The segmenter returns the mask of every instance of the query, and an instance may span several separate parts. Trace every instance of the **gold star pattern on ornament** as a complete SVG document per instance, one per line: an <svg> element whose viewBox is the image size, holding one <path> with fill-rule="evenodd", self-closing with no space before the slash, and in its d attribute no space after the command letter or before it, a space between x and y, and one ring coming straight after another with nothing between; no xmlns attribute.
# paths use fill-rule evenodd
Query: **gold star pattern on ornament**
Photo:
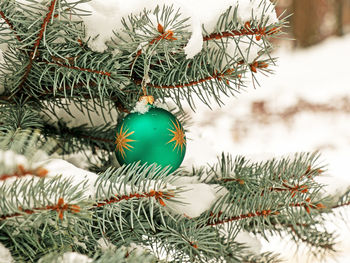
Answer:
<svg viewBox="0 0 350 263"><path fill-rule="evenodd" d="M167 143L174 142L175 142L174 148L173 150L178 147L182 150L181 151L182 154L183 146L187 144L186 143L185 135L183 129L180 125L180 124L177 119L175 124L172 120L173 128L174 129L167 129L173 134L170 134L174 137Z"/></svg>
<svg viewBox="0 0 350 263"><path fill-rule="evenodd" d="M127 143L129 142L136 141L127 138L135 132L133 131L128 133L129 129L124 130L124 125L123 123L118 134L117 132L115 144L116 144L116 150L119 151L123 159L125 160L125 149L130 151L131 149L129 148L134 148L134 147Z"/></svg>

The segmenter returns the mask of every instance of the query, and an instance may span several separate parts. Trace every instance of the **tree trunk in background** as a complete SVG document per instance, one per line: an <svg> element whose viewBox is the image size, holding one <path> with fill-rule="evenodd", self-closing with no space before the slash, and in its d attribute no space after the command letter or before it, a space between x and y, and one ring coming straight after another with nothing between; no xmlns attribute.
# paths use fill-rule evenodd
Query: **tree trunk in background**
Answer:
<svg viewBox="0 0 350 263"><path fill-rule="evenodd" d="M293 32L294 36L296 40L296 46L306 47L310 46L319 42L322 38L320 34L320 29L322 21L323 16L321 14L323 9L326 8L326 4L324 0L294 0L292 4L293 14L292 18Z"/></svg>
<svg viewBox="0 0 350 263"><path fill-rule="evenodd" d="M344 34L350 32L350 0L343 0L343 28Z"/></svg>
<svg viewBox="0 0 350 263"><path fill-rule="evenodd" d="M335 8L336 26L336 35L338 36L342 36L344 35L343 24L343 14L344 4L344 0L335 0Z"/></svg>

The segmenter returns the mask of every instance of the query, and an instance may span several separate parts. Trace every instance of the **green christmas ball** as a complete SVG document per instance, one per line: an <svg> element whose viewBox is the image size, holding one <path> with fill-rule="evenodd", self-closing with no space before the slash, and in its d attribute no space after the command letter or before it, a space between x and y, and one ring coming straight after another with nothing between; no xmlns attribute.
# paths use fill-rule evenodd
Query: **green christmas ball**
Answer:
<svg viewBox="0 0 350 263"><path fill-rule="evenodd" d="M184 158L186 150L186 137L182 126L179 120L171 113L163 109L150 106L149 111L143 114L135 112L127 115L117 126L117 131L115 143L116 145L116 155L117 159L120 164L127 164L139 161L143 164L145 163L150 164L156 163L164 167L170 165L172 171L176 170L181 164Z"/></svg>

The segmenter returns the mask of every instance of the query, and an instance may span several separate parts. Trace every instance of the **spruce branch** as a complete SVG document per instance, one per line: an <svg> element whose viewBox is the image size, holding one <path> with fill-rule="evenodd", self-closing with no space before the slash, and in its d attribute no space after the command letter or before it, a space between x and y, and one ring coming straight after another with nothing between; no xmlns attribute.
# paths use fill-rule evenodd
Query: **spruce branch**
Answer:
<svg viewBox="0 0 350 263"><path fill-rule="evenodd" d="M113 153L115 149L115 125L106 124L102 126L98 127L88 127L85 125L69 128L64 122L60 122L58 126L51 125L49 124L45 124L45 132L47 137L56 139L58 145L61 149L63 154L67 154L75 152L79 152L86 149L97 150L101 150Z"/></svg>
<svg viewBox="0 0 350 263"><path fill-rule="evenodd" d="M339 197L336 203L331 205L332 210L333 209L349 206L350 204L350 190L349 190L344 193L344 194Z"/></svg>
<svg viewBox="0 0 350 263"><path fill-rule="evenodd" d="M234 236L239 226L249 231L261 234L266 237L265 233L278 233L286 228L290 229L292 235L298 240L302 241L301 237L305 237L308 228L313 225L322 224L320 219L326 207L327 202L321 196L320 192L321 186L312 179L319 175L322 167L317 165L318 154L299 154L292 158L283 158L279 160L273 160L262 163L251 163L242 157L238 157L233 160L231 156L223 154L218 163L209 168L208 172L201 175L201 181L212 184L219 184L229 192L222 196L205 215L203 218L207 218L207 225L222 228L226 225L232 225L228 232L228 236ZM332 237L325 232L320 231L317 235L315 231L313 237L324 236L323 238L311 241L312 237L304 238L317 247L326 250L331 250L334 244Z"/></svg>
<svg viewBox="0 0 350 263"><path fill-rule="evenodd" d="M71 70L80 71L92 74L101 74L106 77L111 76L111 73L103 69L96 69L85 64L92 59L87 59L86 56L91 56L91 53L87 53L81 47L78 41L67 39L76 36L76 39L80 39L82 35L82 29L81 22L71 21L68 17L76 14L67 2L61 1L56 5L57 1L51 1L40 26L38 24L37 39L25 37L27 42L22 44L17 50L11 49L5 55L6 61L11 61L11 64L6 64L5 72L17 72L13 77L7 76L4 81L7 87L9 82L15 84L9 87L11 91L11 96L2 96L2 100L8 100L14 97L18 93L25 93L34 99L46 99L50 96L53 97L59 92L67 99L67 89L73 97L73 91L77 83L80 87L87 85L88 88L86 93L80 91L74 93L81 94L83 99L97 97L102 102L104 96L101 92L107 89L103 87L101 89L101 80L81 74L77 72L73 78L69 78L68 82L65 81L64 72L53 67L62 67ZM97 65L103 65L110 68L116 66L116 61L105 56L101 56L107 62L101 61ZM18 52L28 47L31 54L23 54ZM107 84L118 83L123 80L118 77L117 81L109 80ZM55 72L61 75L54 77L44 73ZM89 85L90 82L92 87L97 86L96 92L91 92ZM33 7L32 5L25 9L24 8L23 13L29 12ZM25 84L30 86L22 92L21 88ZM79 49L76 51L72 48L78 44ZM48 7L39 5L41 11ZM55 43L58 37L61 43ZM20 21L26 22L22 16ZM17 10L24 7L16 6ZM62 35L62 31L67 33L67 35ZM30 73L30 79L26 80ZM71 56L72 52L77 54ZM60 83L56 83L59 79Z"/></svg>
<svg viewBox="0 0 350 263"><path fill-rule="evenodd" d="M36 129L42 129L44 125L42 119L39 115L37 110L27 105L20 104L16 106L12 105L0 106L0 112L1 116L0 123L0 132L15 131L18 129L26 130L29 129L35 130Z"/></svg>
<svg viewBox="0 0 350 263"><path fill-rule="evenodd" d="M181 99L185 98L194 109L192 96L196 95L209 107L209 97L213 97L217 103L221 104L220 94L236 94L244 84L243 77L248 70L255 74L258 68L265 72L270 63L274 63L273 59L263 60L259 58L262 54L269 54L271 47L266 37L279 34L279 29L284 26L284 21L272 25L260 14L251 21L247 21L243 27L237 21L237 9L231 6L219 19L215 32L205 33L202 40L206 43L214 42L216 47L214 49L208 45L193 59L186 61L183 49L190 36L188 31L187 18L180 18L180 10L165 6L145 11L138 15L131 15L123 20L124 36L116 32L116 38L110 40L109 48L119 52L108 51L102 54L91 52L83 42L84 36L82 23L71 19L72 14L78 16L74 8L76 3L68 3L62 0L55 0L38 5L37 10L33 12L34 3L15 7L21 11L19 15L12 15L12 28L20 28L18 35L23 40L18 49L5 53L6 61L12 61L6 67L6 72L16 72L11 76L5 76L6 89L11 96L6 95L1 98L7 100L17 94L25 93L26 97L37 100L47 100L55 104L55 98L79 98L83 101L89 98L103 100L108 99L115 101L120 111L125 111L125 105L134 104L140 94L142 81L146 75L152 80L147 84L149 93L162 99L170 97L181 107ZM251 62L246 59L244 53L250 50L243 51L238 48L233 55L227 53L227 42L223 38L234 41L238 45L247 41L242 38L255 35L257 41L248 40L249 49L262 39L264 44L261 48L262 53ZM31 35L24 31L27 21L32 23L36 29ZM223 61L227 61L227 65L223 67ZM156 16L157 24L152 23ZM26 50L24 54L18 51ZM130 87L130 81L135 82ZM7 11L5 3L3 9ZM60 42L56 42L58 35ZM272 7L267 5L266 10ZM108 60L101 61L102 57ZM26 89L21 88L25 85Z"/></svg>
<svg viewBox="0 0 350 263"><path fill-rule="evenodd" d="M256 73L258 68L266 69L268 66L267 60L261 62L257 59L251 63L241 58L242 52L238 52L235 57L229 56L225 49L225 43L216 42L217 48L213 49L206 45L202 52L190 60L186 60L182 50L185 43L186 33L178 34L176 33L186 27L186 25L180 29L175 28L181 23L175 23L178 13L169 8L170 12L164 13L165 6L161 12L159 7L152 13L149 11L145 11L138 16L130 16L128 21L124 20L125 31L128 35L128 38L115 35L121 44L120 48L127 58L130 54L134 54L131 63L132 77L137 87L142 84L146 66L150 82L146 83L150 93L162 98L167 97L171 97L177 105L183 97L194 107L191 94L198 96L203 102L209 106L208 97L213 96L220 105L219 93L228 94L239 90L239 88L233 88L229 86L230 81L234 86L242 86L241 76L246 72L247 68ZM240 32L240 39L243 35L248 36L252 34L277 34L279 30L262 28L258 27L254 30L243 28L243 30L237 22L231 22L237 20L237 14L232 17L233 7L224 13L222 20L217 23L221 27L233 32ZM228 62L225 68L215 65L223 62L217 62L223 57L229 57ZM152 14L157 17L158 25L150 22ZM164 34L169 31L174 32L175 39L168 38L164 36L174 36ZM162 19L174 22L166 25L166 30ZM212 39L204 36L205 42L211 42ZM266 52L268 52L270 44L265 44L266 48ZM216 32L215 34L219 35L223 32ZM221 21L227 21L224 25ZM236 37L234 35L225 37ZM237 44L242 40L238 39ZM259 23L252 22L254 25ZM142 49L138 48L141 44ZM285 22L281 22L281 26Z"/></svg>
<svg viewBox="0 0 350 263"><path fill-rule="evenodd" d="M323 251L321 250L335 251L334 247L335 243L334 238L332 234L327 232L326 231L322 232L314 228L307 228L307 232L306 230L296 226L291 225L289 227L291 230L296 241L301 241L305 243L314 248L318 252Z"/></svg>

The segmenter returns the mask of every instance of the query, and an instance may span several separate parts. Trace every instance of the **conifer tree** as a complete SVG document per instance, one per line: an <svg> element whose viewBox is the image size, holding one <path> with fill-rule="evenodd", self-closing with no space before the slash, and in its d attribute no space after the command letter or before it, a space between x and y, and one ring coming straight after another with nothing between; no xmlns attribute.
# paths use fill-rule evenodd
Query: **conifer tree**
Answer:
<svg viewBox="0 0 350 263"><path fill-rule="evenodd" d="M289 157L257 163L242 156L220 155L217 163L203 167L194 167L190 170L181 167L177 169L159 162L150 163L139 161L118 165L116 152L120 152L119 161L135 149L133 131L120 127L121 119L133 113L141 117L143 111L166 106L165 102L172 101L175 107L166 110L174 116L174 130L167 131L173 138L168 143L170 148L178 153L185 150L186 143L181 123L187 130L191 129L188 118L183 111L183 104L188 103L194 111L197 101L210 106L213 101L221 105L221 96L236 96L252 80L256 84L258 74L269 74L275 61L271 54L273 47L271 39L283 36L286 20L275 16L273 3L268 0L234 1L218 5L220 10L213 10L215 21L206 21L190 13L178 2L165 1L151 6L143 6L140 1L113 20L113 26L107 22L110 1L64 0L1 0L0 5L0 82L0 253L15 261L71 262L277 262L281 259L274 253L256 253L249 243L242 243L236 238L240 232L268 239L268 234L290 234L297 243L305 243L313 254L323 255L334 250L334 234L327 231L324 225L325 215L332 214L334 209L350 203L349 191L338 198L321 195L322 186L313 179L324 172L316 153L302 153ZM81 169L62 159L74 154L81 154L90 166ZM121 5L133 5L127 2L117 1ZM157 144L158 137L151 144Z"/></svg>

